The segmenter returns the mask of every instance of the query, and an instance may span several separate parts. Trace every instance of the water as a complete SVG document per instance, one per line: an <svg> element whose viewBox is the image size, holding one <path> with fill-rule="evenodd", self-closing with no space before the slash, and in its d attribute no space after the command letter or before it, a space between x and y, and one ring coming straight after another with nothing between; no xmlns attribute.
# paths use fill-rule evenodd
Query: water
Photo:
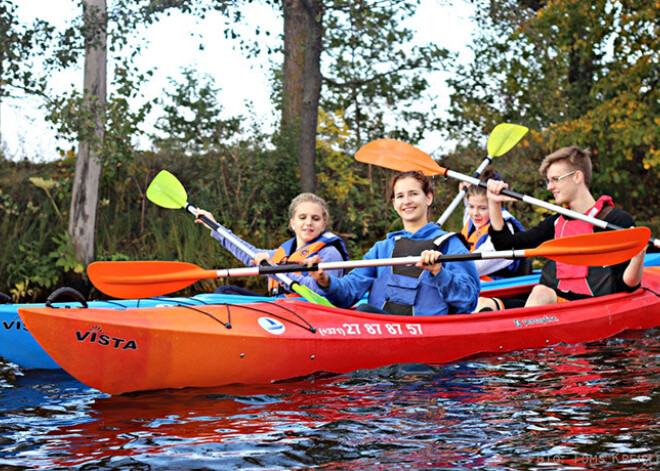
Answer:
<svg viewBox="0 0 660 471"><path fill-rule="evenodd" d="M10 364L0 364L0 469L159 470L296 470L484 469L489 470L660 469L660 330L654 329L582 345L562 346L478 358L446 366L402 365L337 377L253 387L240 386L154 392L112 397L86 387L61 371L21 372Z"/></svg>

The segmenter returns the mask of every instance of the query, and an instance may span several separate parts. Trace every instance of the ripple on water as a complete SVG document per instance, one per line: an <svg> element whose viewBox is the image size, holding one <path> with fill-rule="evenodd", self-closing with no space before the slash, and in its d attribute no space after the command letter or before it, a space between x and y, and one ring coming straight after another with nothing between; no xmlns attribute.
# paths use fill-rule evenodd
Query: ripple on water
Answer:
<svg viewBox="0 0 660 471"><path fill-rule="evenodd" d="M414 469L561 469L657 469L660 461L660 342L657 329L599 342L509 353L443 366L399 365L335 377L269 385L163 391L112 397L86 387L62 372L22 372L8 363L0 363L0 466L9 469L82 469L86 470L229 469L261 470L308 469L343 470Z"/></svg>

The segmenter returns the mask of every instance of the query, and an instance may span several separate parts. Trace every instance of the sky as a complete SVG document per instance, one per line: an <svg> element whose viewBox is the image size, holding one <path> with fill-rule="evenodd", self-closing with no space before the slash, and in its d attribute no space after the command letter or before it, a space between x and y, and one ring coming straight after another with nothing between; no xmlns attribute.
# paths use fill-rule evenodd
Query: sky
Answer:
<svg viewBox="0 0 660 471"><path fill-rule="evenodd" d="M236 49L237 42L224 38L222 27L210 19L200 23L193 18L183 15L171 15L150 26L146 36L149 43L136 64L142 69L155 68L155 74L143 88L145 99L161 96L163 89L169 88L169 79L181 77L181 67L194 67L200 73L212 76L219 91L219 100L227 116L252 115L267 129L276 125L278 117L270 100L270 59L247 58L244 53ZM57 141L54 132L45 121L39 99L24 98L4 101L0 113L0 123L3 143L9 157L15 159L27 158L33 161L46 161L59 158L56 147L70 148L71 144ZM433 42L459 54L459 61L466 62L472 59L467 46L471 40L473 28L470 18L473 6L462 0L453 1L454 6L446 6L446 0L422 0L416 15L410 19L409 26L416 31L415 41L420 43ZM21 21L30 22L38 16L57 24L64 24L79 14L76 0L23 0L16 2ZM243 12L249 25L259 24L262 29L271 31L271 44L275 45L282 28L281 19L276 17L270 7L251 3ZM436 72L428 77L432 94L443 108L447 108L449 93L445 85L446 73ZM72 84L82 89L82 70L78 69L57 74L53 79L53 90L58 91L67 90ZM431 135L419 146L427 146L427 151L445 148L451 143L441 142L439 135ZM149 143L145 141L138 143L139 148L147 148ZM152 130L154 114L146 129ZM269 41L262 34L261 41ZM251 25L243 30L250 31Z"/></svg>

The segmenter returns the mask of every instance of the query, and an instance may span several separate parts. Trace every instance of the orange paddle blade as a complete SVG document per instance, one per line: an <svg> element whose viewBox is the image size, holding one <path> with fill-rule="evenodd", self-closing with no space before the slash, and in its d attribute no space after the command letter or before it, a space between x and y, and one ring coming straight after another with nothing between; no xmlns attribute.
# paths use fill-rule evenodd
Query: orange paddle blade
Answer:
<svg viewBox="0 0 660 471"><path fill-rule="evenodd" d="M193 264L183 262L167 261L110 261L106 262L94 262L88 266L87 273L94 286L102 292L115 298L128 299L148 298L178 291L199 280L217 278L217 272L213 270L205 270Z"/></svg>
<svg viewBox="0 0 660 471"><path fill-rule="evenodd" d="M427 154L413 146L404 142L392 139L379 139L370 142L359 149L355 155L355 160L402 172L408 171L419 170L428 176L444 173L445 169L441 167Z"/></svg>
<svg viewBox="0 0 660 471"><path fill-rule="evenodd" d="M580 265L607 266L625 262L641 252L646 247L651 235L650 229L646 227L636 227L636 228L579 235L550 240L536 248L524 250L526 257L541 256L565 263Z"/></svg>

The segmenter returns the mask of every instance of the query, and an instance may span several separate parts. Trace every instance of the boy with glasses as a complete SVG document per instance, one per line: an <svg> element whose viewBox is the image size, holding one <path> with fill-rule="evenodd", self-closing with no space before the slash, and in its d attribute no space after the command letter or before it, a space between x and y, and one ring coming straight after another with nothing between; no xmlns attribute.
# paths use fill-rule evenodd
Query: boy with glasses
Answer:
<svg viewBox="0 0 660 471"><path fill-rule="evenodd" d="M641 283L645 249L629 261L613 266L595 266L591 267L571 265L548 260L543 267L540 283L534 287L524 306L535 306L605 295L623 291L630 292L636 290ZM592 164L589 152L576 146L568 146L545 157L538 171L546 178L546 186L552 193L557 205L565 205L572 210L624 227L631 227L635 225L630 214L615 207L610 196L602 196L596 200L589 190L592 174ZM487 193L491 223L489 234L497 250L533 248L552 239L604 230L581 220L576 220L557 214L550 216L525 232L512 234L504 223L502 215L502 202L514 200L501 194L502 189L509 187L506 183L489 179ZM480 299L480 308L498 309L504 306L491 298ZM509 305L505 302L504 307L519 307L514 304Z"/></svg>

